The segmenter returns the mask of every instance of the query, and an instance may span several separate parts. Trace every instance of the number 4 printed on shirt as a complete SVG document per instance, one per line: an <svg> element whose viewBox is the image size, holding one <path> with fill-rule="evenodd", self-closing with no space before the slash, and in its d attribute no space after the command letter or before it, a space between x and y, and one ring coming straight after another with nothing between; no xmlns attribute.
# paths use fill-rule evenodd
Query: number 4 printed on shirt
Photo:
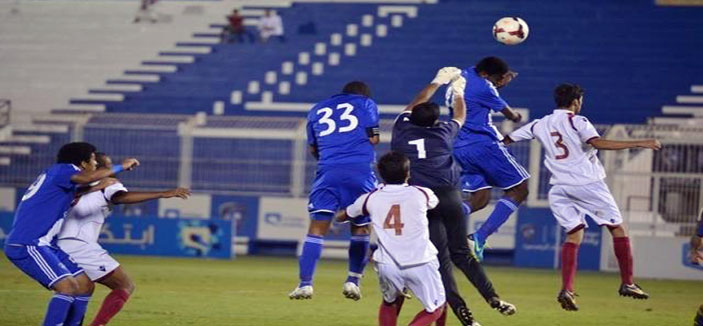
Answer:
<svg viewBox="0 0 703 326"><path fill-rule="evenodd" d="M395 235L402 235L402 229L404 225L401 221L400 205L396 204L391 207L384 222L384 229L395 229Z"/></svg>

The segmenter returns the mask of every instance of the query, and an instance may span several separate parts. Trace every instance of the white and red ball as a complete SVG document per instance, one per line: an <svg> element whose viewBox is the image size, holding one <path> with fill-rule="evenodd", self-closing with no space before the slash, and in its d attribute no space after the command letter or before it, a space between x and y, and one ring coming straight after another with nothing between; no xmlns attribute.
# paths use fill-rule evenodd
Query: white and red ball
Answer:
<svg viewBox="0 0 703 326"><path fill-rule="evenodd" d="M497 41L507 45L515 45L523 42L529 36L529 27L525 21L518 17L503 17L496 22L493 27L493 36Z"/></svg>

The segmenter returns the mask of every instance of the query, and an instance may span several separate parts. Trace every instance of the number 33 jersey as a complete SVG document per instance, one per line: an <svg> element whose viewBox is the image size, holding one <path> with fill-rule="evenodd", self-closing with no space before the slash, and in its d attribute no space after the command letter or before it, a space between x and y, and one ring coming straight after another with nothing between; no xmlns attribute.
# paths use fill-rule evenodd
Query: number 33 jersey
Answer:
<svg viewBox="0 0 703 326"><path fill-rule="evenodd" d="M401 185L383 185L371 192L361 196L351 205L346 210L347 215L351 218L369 214L373 230L378 237L379 249L375 251L373 258L377 263L396 264L401 267L406 267L426 263L436 258L437 250L430 241L428 226L427 211L437 206L439 201L431 189L403 184Z"/></svg>
<svg viewBox="0 0 703 326"><path fill-rule="evenodd" d="M592 140L600 137L594 126L589 122L587 118L573 113L567 110L557 109L552 113L525 125L509 135L510 139L517 142L536 138L542 145L545 150L545 165L552 174L549 184L574 185L584 185L605 179L605 171L597 156L597 150L587 144Z"/></svg>

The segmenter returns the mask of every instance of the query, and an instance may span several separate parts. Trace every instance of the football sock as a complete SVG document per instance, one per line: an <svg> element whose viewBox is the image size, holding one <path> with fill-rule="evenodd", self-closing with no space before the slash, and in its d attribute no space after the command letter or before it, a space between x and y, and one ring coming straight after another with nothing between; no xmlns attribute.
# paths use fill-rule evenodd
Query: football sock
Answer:
<svg viewBox="0 0 703 326"><path fill-rule="evenodd" d="M564 242L562 246L561 258L562 270L562 289L572 292L574 292L573 285L577 270L578 254L579 245L569 242Z"/></svg>
<svg viewBox="0 0 703 326"><path fill-rule="evenodd" d="M63 294L55 293L52 297L49 303L43 324L43 326L51 326L62 325L65 321L74 300L72 296L65 295Z"/></svg>
<svg viewBox="0 0 703 326"><path fill-rule="evenodd" d="M446 322L447 314L448 307L447 309L446 305L445 305L442 310L442 312L440 316L436 321L436 326L445 326Z"/></svg>
<svg viewBox="0 0 703 326"><path fill-rule="evenodd" d="M65 321L64 326L81 326L91 297L90 295L81 295L77 296L73 296L74 300Z"/></svg>
<svg viewBox="0 0 703 326"><path fill-rule="evenodd" d="M358 285L364 269L368 262L369 240L369 235L352 235L349 248L349 273L346 282L352 282Z"/></svg>
<svg viewBox="0 0 703 326"><path fill-rule="evenodd" d="M121 289L117 289L110 292L105 298L95 318L91 324L92 326L96 326L105 325L120 311L126 302L129 298L130 294L128 291Z"/></svg>
<svg viewBox="0 0 703 326"><path fill-rule="evenodd" d="M309 233L306 237L301 255L299 258L300 281L299 287L307 286L311 286L313 277L317 263L320 258L324 240L322 236L310 235Z"/></svg>
<svg viewBox="0 0 703 326"><path fill-rule="evenodd" d="M404 302L404 297L400 296L392 303L388 303L384 300L381 304L379 310L379 326L393 326L397 325L397 318Z"/></svg>
<svg viewBox="0 0 703 326"><path fill-rule="evenodd" d="M474 234L474 240L479 242L478 243L483 246L489 236L497 231L499 227L505 223L509 217L517 208L520 205L506 195L497 202L494 210L488 218Z"/></svg>
<svg viewBox="0 0 703 326"><path fill-rule="evenodd" d="M627 237L620 237L616 238L613 238L613 243L614 247L615 255L618 261L622 283L627 284L633 284L633 260L629 238Z"/></svg>
<svg viewBox="0 0 703 326"><path fill-rule="evenodd" d="M440 318L444 312L445 308L444 305L434 310L432 313L429 313L425 310L423 310L416 315L414 319L410 322L409 326L429 326Z"/></svg>

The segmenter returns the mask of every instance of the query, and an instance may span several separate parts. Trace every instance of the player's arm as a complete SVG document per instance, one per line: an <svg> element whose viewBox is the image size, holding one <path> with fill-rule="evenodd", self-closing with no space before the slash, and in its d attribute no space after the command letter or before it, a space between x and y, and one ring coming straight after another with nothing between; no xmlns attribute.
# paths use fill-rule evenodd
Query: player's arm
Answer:
<svg viewBox="0 0 703 326"><path fill-rule="evenodd" d="M461 69L454 67L444 67L438 71L434 79L418 93L408 106L404 110L403 112L411 112L416 105L427 102L432 98L440 86L448 84L461 75Z"/></svg>
<svg viewBox="0 0 703 326"><path fill-rule="evenodd" d="M538 119L525 125L509 134L509 135L505 136L502 142L506 145L516 142L533 139L535 134L533 132L535 124L540 120Z"/></svg>
<svg viewBox="0 0 703 326"><path fill-rule="evenodd" d="M452 92L454 101L453 106L453 115L452 120L455 120L461 127L465 123L466 117L466 104L464 98L465 89L466 85L466 80L460 76L452 81L450 85L450 89Z"/></svg>
<svg viewBox="0 0 703 326"><path fill-rule="evenodd" d="M76 195L74 196L79 197L88 193L94 192L96 191L100 191L120 181L114 178L109 177L101 180L96 184L92 186L85 186L77 188Z"/></svg>
<svg viewBox="0 0 703 326"><path fill-rule="evenodd" d="M516 123L521 122L522 118L521 114L515 110L514 110L508 106L506 106L500 111L506 118L506 119L510 120Z"/></svg>
<svg viewBox="0 0 703 326"><path fill-rule="evenodd" d="M351 219L357 217L364 215L364 206L367 198L370 194L364 194L358 198L354 203L350 205L344 210L340 212L336 215L336 220L341 223L346 222Z"/></svg>
<svg viewBox="0 0 703 326"><path fill-rule="evenodd" d="M646 148L655 150L659 150L661 148L661 144L658 140L654 139L641 140L629 141L619 141L603 139L599 137L588 139L587 143L597 149L602 150L619 150L633 148Z"/></svg>
<svg viewBox="0 0 703 326"><path fill-rule="evenodd" d="M151 200L165 198L173 198L175 197L183 199L187 199L191 194L190 190L185 188L177 188L159 192L145 192L121 191L116 193L112 196L111 201L114 204L132 204L139 203Z"/></svg>
<svg viewBox="0 0 703 326"><path fill-rule="evenodd" d="M80 173L72 175L70 179L72 183L77 184L89 184L102 179L106 178L123 171L124 170L131 170L140 165L138 160L134 158L125 159L121 165L117 165L110 169L103 168L92 171L85 171L85 170Z"/></svg>
<svg viewBox="0 0 703 326"><path fill-rule="evenodd" d="M316 160L319 160L319 154L317 146L317 143L314 130L312 121L308 120L306 127L307 143L308 141L310 155L311 154Z"/></svg>
<svg viewBox="0 0 703 326"><path fill-rule="evenodd" d="M365 128L366 133L369 139L369 142L373 145L377 145L380 141L380 132L378 106L374 101L369 98L365 102L365 106L366 110L364 114L360 117L362 120L362 124Z"/></svg>

